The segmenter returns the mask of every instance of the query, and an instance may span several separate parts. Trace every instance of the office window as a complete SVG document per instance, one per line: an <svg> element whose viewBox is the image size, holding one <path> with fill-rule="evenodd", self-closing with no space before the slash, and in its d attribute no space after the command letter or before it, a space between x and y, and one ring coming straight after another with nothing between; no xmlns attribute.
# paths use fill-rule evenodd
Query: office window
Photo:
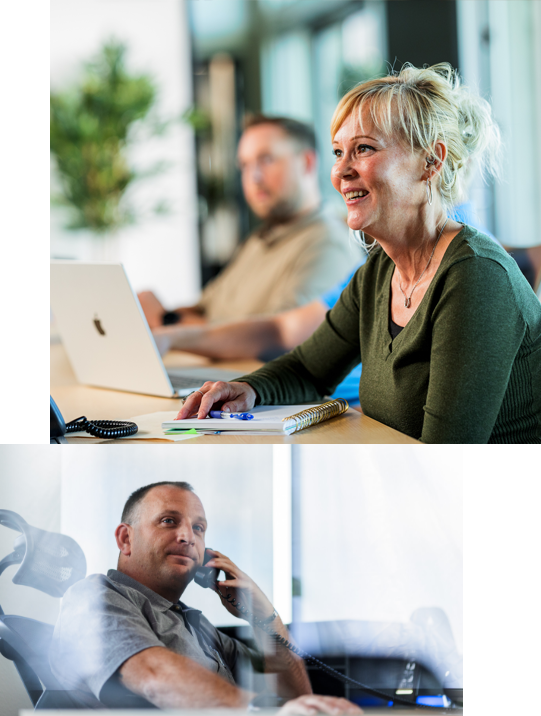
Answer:
<svg viewBox="0 0 541 716"><path fill-rule="evenodd" d="M539 139L539 127L541 119L541 63L538 38L541 31L541 3L519 0L495 2L486 0L472 3L467 0L458 0L457 7L459 36L460 70L465 81L489 101L501 130L503 143L503 163L502 180L485 188L479 175L474 178L470 193L477 215L505 246L534 246L540 243L538 228L541 222L541 176L539 170L541 159L541 143Z"/></svg>
<svg viewBox="0 0 541 716"><path fill-rule="evenodd" d="M302 31L275 36L265 41L262 47L262 105L264 113L289 116L302 121L311 121L312 116L310 74L310 40L308 32Z"/></svg>

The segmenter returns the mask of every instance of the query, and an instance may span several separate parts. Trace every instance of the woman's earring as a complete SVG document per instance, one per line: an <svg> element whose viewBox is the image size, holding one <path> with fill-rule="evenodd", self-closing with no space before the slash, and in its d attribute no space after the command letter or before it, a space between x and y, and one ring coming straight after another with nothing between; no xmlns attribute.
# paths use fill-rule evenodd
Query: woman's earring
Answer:
<svg viewBox="0 0 541 716"><path fill-rule="evenodd" d="M426 182L426 186L427 200L429 205L432 205L433 201L432 187L430 178L427 178Z"/></svg>

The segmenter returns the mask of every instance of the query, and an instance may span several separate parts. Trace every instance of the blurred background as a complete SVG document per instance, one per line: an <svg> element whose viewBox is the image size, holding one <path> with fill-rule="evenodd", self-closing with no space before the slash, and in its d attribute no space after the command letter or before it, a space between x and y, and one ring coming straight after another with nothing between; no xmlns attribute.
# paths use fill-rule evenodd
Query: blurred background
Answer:
<svg viewBox="0 0 541 716"><path fill-rule="evenodd" d="M503 181L484 184L479 176L474 177L470 196L478 223L485 226L507 247L538 246L541 217L541 0L170 0L51 0L52 186L51 252L53 257L123 261L135 290L153 289L166 306L194 304L202 286L220 270L255 223L243 199L234 155L246 112L261 112L291 116L314 124L320 153L320 185L325 201L342 216L342 202L331 186L330 118L339 98L357 82L401 67L406 61L418 66L446 61L456 67L465 81L491 103L505 143Z"/></svg>
<svg viewBox="0 0 541 716"><path fill-rule="evenodd" d="M408 662L418 664L422 686L453 694L462 688L462 458L455 448L415 451L399 445L384 450L370 446L220 446L167 450L158 445L142 445L134 449L118 449L114 446L74 446L69 450L53 450L48 446L0 446L0 509L16 512L33 527L67 535L78 541L86 557L88 575L116 567L118 552L113 535L127 497L138 487L163 480L188 480L201 499L209 522L206 545L222 551L257 582L292 629L298 645L345 673L373 686L397 688ZM12 564L0 577L0 602L3 612L55 624L60 600L31 587L11 582L20 567ZM202 610L212 623L244 639L248 629L225 610L214 593L191 583L182 598L188 604ZM4 658L0 648L0 690L2 694L2 716L16 716L19 708L31 706L12 662ZM319 672L311 673L317 691L360 699L362 695ZM0 560L11 554L18 533L0 523Z"/></svg>

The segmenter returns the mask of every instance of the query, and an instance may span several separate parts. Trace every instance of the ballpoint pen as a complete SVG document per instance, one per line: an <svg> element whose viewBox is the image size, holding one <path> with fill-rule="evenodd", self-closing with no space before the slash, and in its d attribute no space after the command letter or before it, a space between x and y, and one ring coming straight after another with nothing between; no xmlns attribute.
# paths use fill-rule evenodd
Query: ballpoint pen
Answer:
<svg viewBox="0 0 541 716"><path fill-rule="evenodd" d="M210 418L223 419L228 419L249 420L253 419L253 415L249 413L231 413L216 411L211 410L209 414Z"/></svg>

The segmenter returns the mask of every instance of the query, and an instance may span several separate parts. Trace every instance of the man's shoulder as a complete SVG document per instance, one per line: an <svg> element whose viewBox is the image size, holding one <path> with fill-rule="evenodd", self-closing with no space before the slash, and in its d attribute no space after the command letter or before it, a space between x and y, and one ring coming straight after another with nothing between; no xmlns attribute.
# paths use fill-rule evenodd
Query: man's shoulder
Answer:
<svg viewBox="0 0 541 716"><path fill-rule="evenodd" d="M334 243L338 242L342 244L349 234L348 225L329 208L323 208L315 214L309 222L299 226L299 233L305 233L318 236L323 240Z"/></svg>
<svg viewBox="0 0 541 716"><path fill-rule="evenodd" d="M63 604L87 602L91 604L97 602L103 605L104 600L109 601L124 600L126 599L137 604L142 604L145 599L143 595L135 589L117 582L109 576L101 573L94 573L77 582L68 589L63 598Z"/></svg>
<svg viewBox="0 0 541 716"><path fill-rule="evenodd" d="M349 231L345 222L337 216L331 209L323 208L300 216L286 224L276 226L274 229L266 230L264 226L257 228L245 241L240 250L247 251L249 246L260 251L264 246L268 249L280 245L300 245L304 243L314 244L319 242L329 244L338 244L343 245L347 240Z"/></svg>

